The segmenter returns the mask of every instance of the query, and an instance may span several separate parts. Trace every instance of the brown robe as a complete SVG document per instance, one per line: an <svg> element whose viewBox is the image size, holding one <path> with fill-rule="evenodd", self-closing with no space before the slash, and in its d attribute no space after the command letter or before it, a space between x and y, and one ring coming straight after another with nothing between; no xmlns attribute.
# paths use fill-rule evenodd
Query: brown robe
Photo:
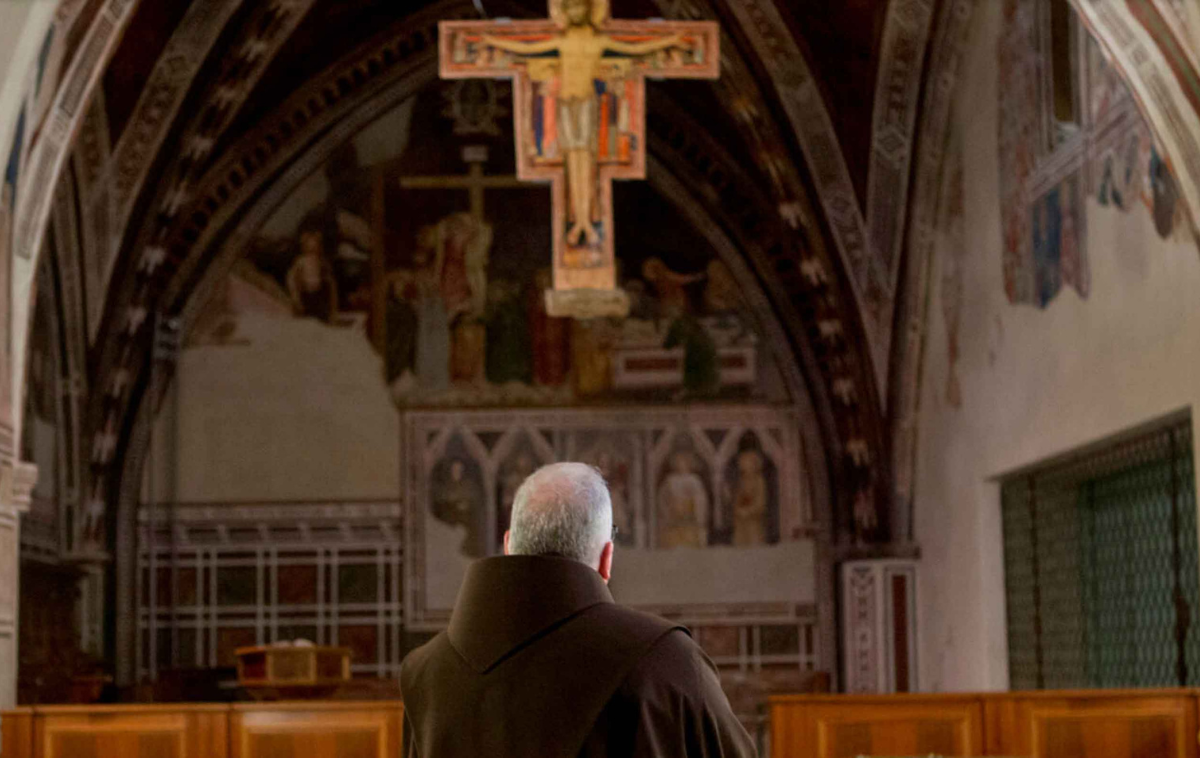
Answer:
<svg viewBox="0 0 1200 758"><path fill-rule="evenodd" d="M755 756L751 739L732 713L713 665L684 629L666 620L617 605L597 572L581 563L548 555L486 558L470 566L447 630L407 656L400 672L406 711L404 741L408 758L452 758L458 756L569 758L688 756L715 758Z"/></svg>

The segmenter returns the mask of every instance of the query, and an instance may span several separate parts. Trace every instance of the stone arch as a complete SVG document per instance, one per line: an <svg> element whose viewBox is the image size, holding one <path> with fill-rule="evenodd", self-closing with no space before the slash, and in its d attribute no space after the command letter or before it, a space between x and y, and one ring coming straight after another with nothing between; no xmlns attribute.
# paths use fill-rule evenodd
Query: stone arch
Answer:
<svg viewBox="0 0 1200 758"><path fill-rule="evenodd" d="M132 276L117 284L107 324L115 346L101 360L93 419L99 430L119 430L121 441L114 456L95 470L107 500L115 505L118 541L127 547L118 558L118 586L131 585L133 530L140 474L148 444L146 432L160 398L149 393L145 323L152 309L191 319L220 272L231 266L234 253L274 201L312 169L322 153L437 76L427 25L413 24L408 34L393 34L332 67L258 124L194 185L192 199L177 215L180 223L162 240L143 238ZM710 233L718 250L748 252L741 275L766 293L761 309L765 318L780 324L780 344L787 344L800 365L794 379L813 400L811 428L821 431L805 445L821 480L820 506L824 513L822 573L824 644L834 649L832 561L834 536L849 533L849 510L857 498L877 496L883 489L883 434L869 356L856 336L853 299L823 243L781 220L770 197L703 129L677 109L667 117L652 118L647 128L653 157L663 167L657 188L677 205L716 222ZM848 321L844 331L831 334L822 323ZM127 645L133 630L121 629L119 635Z"/></svg>
<svg viewBox="0 0 1200 758"><path fill-rule="evenodd" d="M415 67L431 65L435 22L453 12L470 13L469 5L441 4L406 21L401 29L347 57L278 109L230 149L224 158L189 186L189 202L172 216L177 221L162 235L142 233L127 254L128 277L115 283L106 318L111 339L102 347L91 419L93 433L129 435L131 395L143 392L148 315L152 309L175 307L180 294L196 284L192 278L204 255L201 242L228 224L242 197L286 169L297 142L308 138L317 125L326 128L368 96ZM754 234L770 236L764 247L771 272L801 323L828 395L838 400L827 405L837 433L830 436L839 494L847 506L856 498L876 498L881 488L884 441L868 354L863 351L853 297L821 238L783 223L768 200L752 208L724 174L712 172L712 192L740 211L740 223ZM111 501L117 478L112 460L96 460L93 469L106 498ZM818 321L848 322L842 336L822 337Z"/></svg>

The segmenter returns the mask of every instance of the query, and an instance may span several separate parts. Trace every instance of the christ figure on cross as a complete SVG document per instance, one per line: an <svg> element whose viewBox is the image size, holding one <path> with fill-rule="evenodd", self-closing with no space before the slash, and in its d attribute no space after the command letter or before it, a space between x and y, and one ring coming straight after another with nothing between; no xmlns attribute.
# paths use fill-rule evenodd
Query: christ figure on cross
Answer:
<svg viewBox="0 0 1200 758"><path fill-rule="evenodd" d="M685 37L681 34L639 42L626 42L596 31L607 18L607 3L590 0L561 0L558 23L566 26L562 34L543 41L525 42L488 35L483 37L483 43L520 56L538 56L557 52L561 79L558 101L559 146L565 153L571 225L567 235L567 243L576 247L586 241L590 245L599 244L599 236L591 217L596 174L599 103L594 82L606 78L602 63L607 52L634 57L649 55L675 47L685 47Z"/></svg>
<svg viewBox="0 0 1200 758"><path fill-rule="evenodd" d="M553 221L553 288L546 292L547 311L553 315L586 318L627 315L630 299L617 285L613 227L612 180L645 179L646 155L644 78L713 79L719 74L719 29L713 21L648 21L611 20L608 0L549 0L550 19L539 20L449 21L440 23L440 70L443 78L505 78L513 80L518 179L550 183Z"/></svg>

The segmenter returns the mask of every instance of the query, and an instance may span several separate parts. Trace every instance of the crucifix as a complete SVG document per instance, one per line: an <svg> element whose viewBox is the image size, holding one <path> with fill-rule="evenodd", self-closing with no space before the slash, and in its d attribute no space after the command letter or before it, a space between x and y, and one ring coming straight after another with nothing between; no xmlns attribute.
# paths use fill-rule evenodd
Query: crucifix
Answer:
<svg viewBox="0 0 1200 758"><path fill-rule="evenodd" d="M490 189L526 188L528 184L511 175L486 175L485 168L488 158L488 148L482 145L470 145L463 148L462 157L468 167L467 174L461 175L406 176L399 179L399 186L405 189L421 190L438 189L467 190L469 199L469 215L481 225L485 223L484 210L485 192ZM387 170L376 170L373 217L376 225L372 257L372 274L374 281L381 283L387 280L387 272L383 242L383 221L385 217L383 202ZM372 341L379 349L384 345L387 302L387 289L383 286L375 286L372 298Z"/></svg>
<svg viewBox="0 0 1200 758"><path fill-rule="evenodd" d="M609 0L549 0L549 20L452 21L440 23L440 74L447 79L487 77L513 80L517 174L520 180L550 183L552 200L553 287L545 294L549 314L582 318L627 315L630 303L616 281L612 200L612 180L645 178L645 78L716 78L719 73L719 28L715 22L622 21L609 19Z"/></svg>
<svg viewBox="0 0 1200 758"><path fill-rule="evenodd" d="M468 166L468 174L461 176L422 176L402 177L399 182L401 187L407 189L464 189L468 191L470 214L478 221L484 221L484 197L486 189L505 189L526 187L525 183L511 175L503 175L489 176L484 173L484 167L488 159L487 146L473 145L463 148L463 160Z"/></svg>

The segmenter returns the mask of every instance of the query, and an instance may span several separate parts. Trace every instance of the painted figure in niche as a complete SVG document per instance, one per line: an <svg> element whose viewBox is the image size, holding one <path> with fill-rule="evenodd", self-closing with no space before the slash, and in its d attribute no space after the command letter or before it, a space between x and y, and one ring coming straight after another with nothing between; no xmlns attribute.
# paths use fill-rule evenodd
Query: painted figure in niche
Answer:
<svg viewBox="0 0 1200 758"><path fill-rule="evenodd" d="M533 363L536 355L530 343L530 326L527 311L527 304L523 296L522 288L515 282L504 280L495 280L489 284L486 325L486 376L490 383L502 385L511 382L531 383L533 376Z"/></svg>
<svg viewBox="0 0 1200 758"><path fill-rule="evenodd" d="M299 251L288 270L286 277L286 285L296 316L311 317L330 324L338 313L338 293L331 262L327 256L323 221L318 214L309 214L301 224L298 233Z"/></svg>
<svg viewBox="0 0 1200 758"><path fill-rule="evenodd" d="M733 527L733 545L738 546L753 546L767 543L766 522L768 514L768 487L765 475L763 454L756 448L747 448L738 453L736 460L737 480L732 495Z"/></svg>
<svg viewBox="0 0 1200 758"><path fill-rule="evenodd" d="M487 554L486 537L483 520L484 508L484 491L474 469L469 468L465 460L456 457L449 460L440 477L436 478L432 493L433 515L442 522L454 526L464 526L465 532L460 551L463 555L474 558L482 557Z"/></svg>
<svg viewBox="0 0 1200 758"><path fill-rule="evenodd" d="M662 549L685 547L702 547L707 544L706 525L708 521L710 502L704 483L696 472L697 466L694 454L689 450L679 450L672 454L669 461L669 471L658 488L657 497L657 519L658 547Z"/></svg>
<svg viewBox="0 0 1200 758"><path fill-rule="evenodd" d="M551 287L551 271L543 267L535 273L535 286L527 290L526 299L532 346L532 373L534 383L543 386L560 386L566 381L570 366L569 344L571 323L569 319L550 316L546 311L544 291Z"/></svg>
<svg viewBox="0 0 1200 758"><path fill-rule="evenodd" d="M569 226L566 243L577 247L584 243L594 247L600 243L596 210L598 133L600 116L596 82L606 80L604 60L607 54L641 57L684 45L682 35L635 43L619 41L596 31L608 19L608 0L551 0L551 17L565 30L551 39L532 43L486 36L482 41L491 47L521 56L542 56L557 52L558 60L557 134L559 149L565 153Z"/></svg>
<svg viewBox="0 0 1200 758"><path fill-rule="evenodd" d="M660 259L652 257L643 263L642 272L643 278L652 285L657 293L660 317L671 321L663 346L668 349L680 347L684 350L683 395L707 395L717 391L720 383L717 348L706 328L692 315L686 286L705 280L705 273L681 274L670 270Z"/></svg>
<svg viewBox="0 0 1200 758"><path fill-rule="evenodd" d="M537 461L533 453L526 448L519 451L515 456L511 456L501 467L498 478L497 514L496 533L497 549L501 548L504 532L509 528L513 504L517 490L527 477L537 469Z"/></svg>

